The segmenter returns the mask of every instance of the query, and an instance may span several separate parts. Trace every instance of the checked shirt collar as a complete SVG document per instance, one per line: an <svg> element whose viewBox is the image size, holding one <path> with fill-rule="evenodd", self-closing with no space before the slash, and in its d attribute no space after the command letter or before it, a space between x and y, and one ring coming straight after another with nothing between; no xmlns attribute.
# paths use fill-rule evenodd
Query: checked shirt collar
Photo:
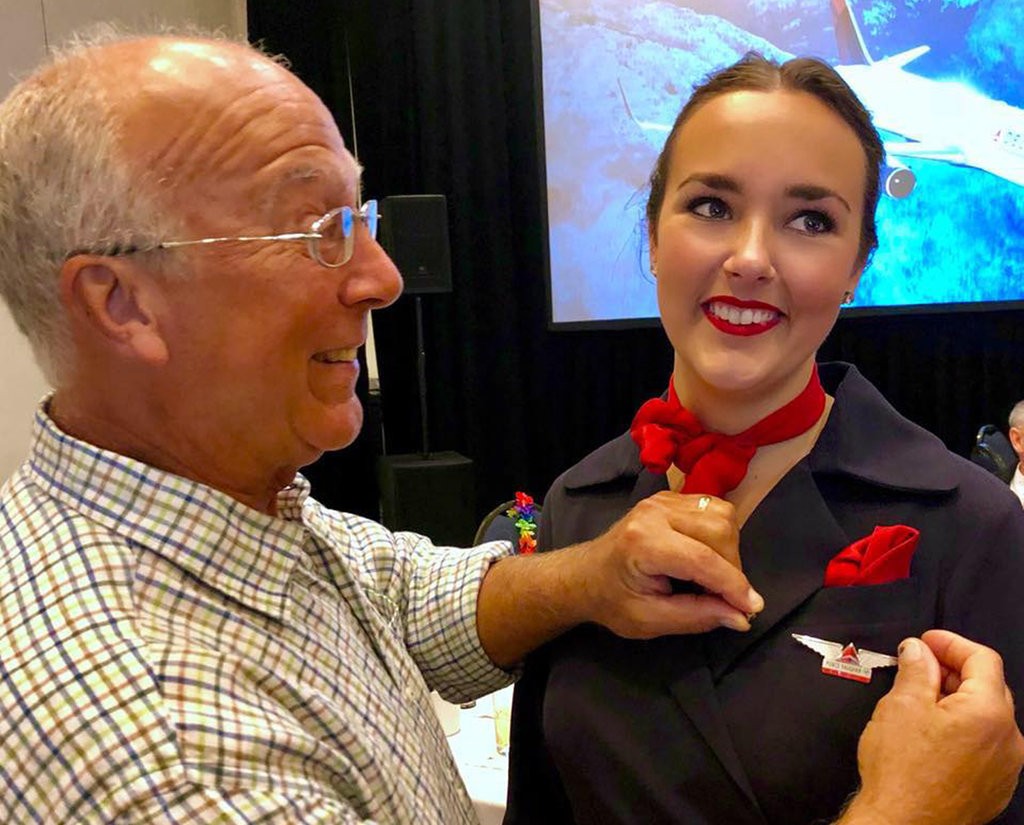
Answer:
<svg viewBox="0 0 1024 825"><path fill-rule="evenodd" d="M246 506L220 491L71 437L60 430L46 412L45 400L35 417L29 460L34 481L56 500L130 542L158 554L218 590L245 605L280 620L288 618L288 580L301 552L306 533L302 518L310 487L301 475L278 496L278 516L271 516Z"/></svg>

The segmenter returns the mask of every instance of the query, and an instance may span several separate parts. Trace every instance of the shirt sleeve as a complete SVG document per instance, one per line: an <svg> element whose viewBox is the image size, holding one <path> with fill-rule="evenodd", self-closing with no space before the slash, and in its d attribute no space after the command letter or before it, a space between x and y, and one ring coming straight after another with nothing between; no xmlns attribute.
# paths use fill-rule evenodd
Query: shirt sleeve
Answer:
<svg viewBox="0 0 1024 825"><path fill-rule="evenodd" d="M457 703L477 698L509 684L518 673L497 667L482 649L476 626L477 602L480 586L491 564L514 553L511 543L503 541L491 542L472 548L439 547L423 536L409 532L392 533L371 520L345 515L335 526L341 547L360 582L361 589L387 618L430 688L439 692L446 700Z"/></svg>
<svg viewBox="0 0 1024 825"><path fill-rule="evenodd" d="M407 563L407 581L402 581L404 592L405 644L430 687L452 702L466 701L496 690L510 683L518 672L498 668L483 651L477 629L477 602L481 583L492 563L513 553L511 544L503 541L492 542L473 548L437 547L424 537L410 533L398 533L395 538Z"/></svg>

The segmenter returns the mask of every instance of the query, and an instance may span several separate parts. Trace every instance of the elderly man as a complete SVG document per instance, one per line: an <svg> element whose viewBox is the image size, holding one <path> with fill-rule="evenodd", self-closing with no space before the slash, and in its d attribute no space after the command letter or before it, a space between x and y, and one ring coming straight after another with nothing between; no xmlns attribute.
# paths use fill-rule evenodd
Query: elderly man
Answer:
<svg viewBox="0 0 1024 825"><path fill-rule="evenodd" d="M506 544L440 552L425 539L320 507L297 470L324 452L350 444L362 422L354 387L368 312L397 298L401 279L374 239L375 205L361 204L359 170L323 103L287 70L248 47L198 38L143 37L72 49L20 84L0 108L0 289L56 388L37 414L31 456L0 494L0 669L1 813L10 822L472 822L473 812L427 698L430 687L455 700L481 695L511 680L509 670L532 648L580 621L596 621L631 637L726 626L742 631L763 604L739 569L731 510L668 494L643 503L591 547L586 568L574 547L538 558L512 557ZM843 823L923 822L910 814L940 805L945 822L983 821L1006 803L1023 750L995 654L949 633L907 642L898 680L861 741L865 786ZM669 595L668 576L695 580L706 595ZM947 803L946 779L966 784L974 793Z"/></svg>

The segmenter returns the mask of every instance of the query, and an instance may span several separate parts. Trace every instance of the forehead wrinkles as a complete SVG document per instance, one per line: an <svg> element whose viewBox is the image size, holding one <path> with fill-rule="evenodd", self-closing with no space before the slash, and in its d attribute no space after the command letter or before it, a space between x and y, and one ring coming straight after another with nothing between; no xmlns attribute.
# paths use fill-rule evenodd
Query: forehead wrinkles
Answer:
<svg viewBox="0 0 1024 825"><path fill-rule="evenodd" d="M337 156L344 155L344 144L329 113L314 95L293 78L287 77L272 83L242 84L231 78L219 88L161 90L140 95L126 115L122 135L129 151L165 188L191 183L197 180L219 180L253 175L279 157L302 147L321 148Z"/></svg>

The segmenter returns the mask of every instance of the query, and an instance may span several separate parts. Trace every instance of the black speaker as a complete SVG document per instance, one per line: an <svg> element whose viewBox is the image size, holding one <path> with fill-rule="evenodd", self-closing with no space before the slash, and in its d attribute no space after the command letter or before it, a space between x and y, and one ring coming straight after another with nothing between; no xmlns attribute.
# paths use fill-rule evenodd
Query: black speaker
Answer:
<svg viewBox="0 0 1024 825"><path fill-rule="evenodd" d="M470 459L455 452L446 451L428 454L406 454L383 456L378 460L378 477L381 494L382 523L392 531L407 530L425 535L439 545L468 546L472 541L476 528L475 505L476 496L473 464Z"/></svg>
<svg viewBox="0 0 1024 825"><path fill-rule="evenodd" d="M406 294L451 292L452 287L448 219L445 195L402 195L385 197L380 203L380 241L404 279Z"/></svg>

